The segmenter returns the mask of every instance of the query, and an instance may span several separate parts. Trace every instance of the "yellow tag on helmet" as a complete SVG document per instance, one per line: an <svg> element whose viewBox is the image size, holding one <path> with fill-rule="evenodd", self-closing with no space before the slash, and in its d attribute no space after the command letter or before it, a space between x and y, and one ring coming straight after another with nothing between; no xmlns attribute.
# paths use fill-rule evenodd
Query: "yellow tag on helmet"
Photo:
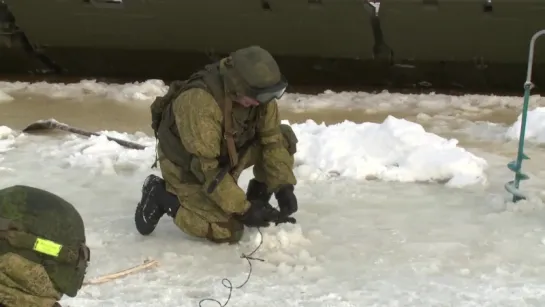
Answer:
<svg viewBox="0 0 545 307"><path fill-rule="evenodd" d="M63 246L60 244L56 243L52 241L41 238L37 238L34 245L33 249L38 252L54 257L58 257L61 250Z"/></svg>

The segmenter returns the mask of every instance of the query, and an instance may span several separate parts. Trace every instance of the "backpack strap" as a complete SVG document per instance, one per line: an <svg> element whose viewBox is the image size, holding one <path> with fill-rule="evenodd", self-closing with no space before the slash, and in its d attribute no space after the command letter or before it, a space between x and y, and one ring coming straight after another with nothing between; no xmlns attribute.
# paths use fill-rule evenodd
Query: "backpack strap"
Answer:
<svg viewBox="0 0 545 307"><path fill-rule="evenodd" d="M225 88L224 103L223 101L224 108L223 106L224 128L224 138L226 142L231 167L235 167L238 163L238 156L234 140L234 132L232 126L232 101L229 96L227 91Z"/></svg>

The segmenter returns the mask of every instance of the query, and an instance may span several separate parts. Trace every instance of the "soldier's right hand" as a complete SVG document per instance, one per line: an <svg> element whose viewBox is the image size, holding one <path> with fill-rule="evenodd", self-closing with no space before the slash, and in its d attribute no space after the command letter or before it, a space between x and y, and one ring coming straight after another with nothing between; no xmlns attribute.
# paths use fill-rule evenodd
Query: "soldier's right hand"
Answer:
<svg viewBox="0 0 545 307"><path fill-rule="evenodd" d="M238 220L246 226L249 227L268 227L270 223L276 221L278 217L279 212L269 204L260 200L253 200L249 202L251 204L248 210L242 215L238 215Z"/></svg>

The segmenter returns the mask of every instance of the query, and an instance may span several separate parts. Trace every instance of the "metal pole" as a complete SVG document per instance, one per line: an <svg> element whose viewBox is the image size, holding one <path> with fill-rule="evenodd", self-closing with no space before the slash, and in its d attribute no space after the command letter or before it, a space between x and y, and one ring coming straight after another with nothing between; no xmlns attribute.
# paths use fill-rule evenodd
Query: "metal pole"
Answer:
<svg viewBox="0 0 545 307"><path fill-rule="evenodd" d="M538 37L545 35L545 29L543 29L534 34L531 39L530 43L528 60L528 64L526 82L531 84L532 70L533 63L534 57L534 49L535 43Z"/></svg>

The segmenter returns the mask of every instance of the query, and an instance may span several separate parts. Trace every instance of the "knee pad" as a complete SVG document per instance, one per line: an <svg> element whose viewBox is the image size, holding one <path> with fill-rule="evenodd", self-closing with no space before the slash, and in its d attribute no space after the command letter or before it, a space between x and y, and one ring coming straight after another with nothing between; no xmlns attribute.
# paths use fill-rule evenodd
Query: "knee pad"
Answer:
<svg viewBox="0 0 545 307"><path fill-rule="evenodd" d="M226 217L220 221L216 215L209 215L201 213L196 213L184 207L180 207L174 220L175 225L185 233L192 236L203 238L215 243L228 243L233 244L238 242L242 238L244 231L244 226L240 223L232 218Z"/></svg>
<svg viewBox="0 0 545 307"><path fill-rule="evenodd" d="M234 244L240 241L243 235L244 231L244 226L240 223L232 218L231 218L226 222L222 222L210 223L206 237L210 241L216 243L225 243Z"/></svg>

